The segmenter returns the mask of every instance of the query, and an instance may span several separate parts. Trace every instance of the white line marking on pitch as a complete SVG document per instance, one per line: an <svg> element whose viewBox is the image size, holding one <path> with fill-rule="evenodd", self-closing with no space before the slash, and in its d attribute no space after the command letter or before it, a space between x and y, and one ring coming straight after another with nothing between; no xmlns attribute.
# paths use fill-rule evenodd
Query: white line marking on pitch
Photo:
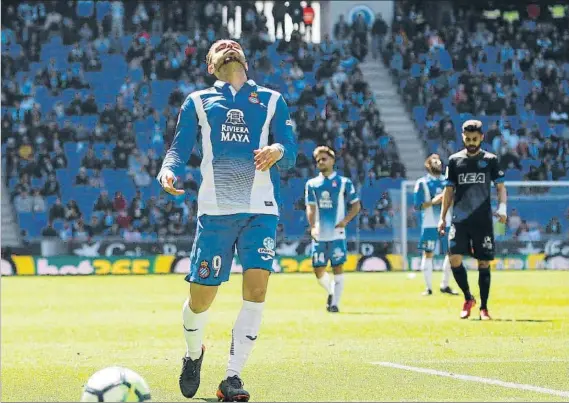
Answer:
<svg viewBox="0 0 569 403"><path fill-rule="evenodd" d="M409 363L416 364L453 364L476 363L564 363L569 362L569 359L550 358L536 359L530 359L532 358L524 359L494 359L474 358L469 359L453 360L448 359L438 360L435 359L431 360L404 360Z"/></svg>
<svg viewBox="0 0 569 403"><path fill-rule="evenodd" d="M555 390L531 385L514 383L512 382L507 382L495 379L486 378L475 376L458 374L442 371L426 368L415 367L388 362L373 362L370 364L381 366L416 372L462 380L499 386L509 388L548 394L563 397L569 397L569 391Z"/></svg>

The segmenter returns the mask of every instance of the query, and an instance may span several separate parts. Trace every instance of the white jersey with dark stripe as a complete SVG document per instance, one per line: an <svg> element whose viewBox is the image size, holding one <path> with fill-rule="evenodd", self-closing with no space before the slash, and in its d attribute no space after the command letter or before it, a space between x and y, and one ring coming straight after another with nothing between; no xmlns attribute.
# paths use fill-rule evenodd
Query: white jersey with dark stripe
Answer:
<svg viewBox="0 0 569 403"><path fill-rule="evenodd" d="M428 228L437 228L441 210L442 203L424 208L421 206L426 202L430 202L438 195L443 192L446 182L444 175L436 176L429 174L427 174L416 181L414 189L414 203L415 209L421 212L421 227L423 231ZM452 207L448 211L446 219L450 226Z"/></svg>
<svg viewBox="0 0 569 403"><path fill-rule="evenodd" d="M228 83L218 80L213 87L191 93L181 107L174 139L164 159L158 181L166 168L178 176L183 175L183 170L191 154L193 148L196 143L202 156L201 167L202 181L198 196L198 215L222 215L244 213L278 215L280 174L278 170L288 170L294 166L297 153L297 146L288 107L280 93L258 85L252 80L248 80L238 92ZM282 152L282 157L270 170L263 172L255 169L253 151L269 144L269 134Z"/></svg>
<svg viewBox="0 0 569 403"><path fill-rule="evenodd" d="M322 174L307 181L305 188L305 203L316 207L315 221L316 237L316 241L332 241L346 238L345 228L336 228L336 225L346 217L346 204L352 204L360 200L351 179L333 173L327 177Z"/></svg>

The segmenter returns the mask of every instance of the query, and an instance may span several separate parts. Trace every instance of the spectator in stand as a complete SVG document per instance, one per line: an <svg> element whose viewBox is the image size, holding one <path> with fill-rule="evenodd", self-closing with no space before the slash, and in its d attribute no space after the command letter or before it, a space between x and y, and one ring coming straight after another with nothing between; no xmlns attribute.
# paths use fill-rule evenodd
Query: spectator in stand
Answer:
<svg viewBox="0 0 569 403"><path fill-rule="evenodd" d="M387 24L383 18L381 13L377 13L371 30L372 42L371 49L372 47L372 57L376 60L380 51L383 47L384 38L387 33L388 28Z"/></svg>
<svg viewBox="0 0 569 403"><path fill-rule="evenodd" d="M142 239L141 233L137 227L133 227L131 223L125 230L123 234L124 240L127 242L140 242Z"/></svg>
<svg viewBox="0 0 569 403"><path fill-rule="evenodd" d="M15 197L14 202L15 207L17 212L20 213L31 213L33 210L33 198L28 195L30 194L26 191L22 191Z"/></svg>
<svg viewBox="0 0 569 403"><path fill-rule="evenodd" d="M33 190L32 198L33 212L40 213L47 211L46 201L45 201L44 197L40 194L40 190L36 189Z"/></svg>
<svg viewBox="0 0 569 403"><path fill-rule="evenodd" d="M53 222L50 220L44 228L42 229L41 234L42 237L51 238L59 237L58 233L57 232L53 227Z"/></svg>
<svg viewBox="0 0 569 403"><path fill-rule="evenodd" d="M303 21L305 28L305 36L307 41L311 41L312 35L312 27L314 20L315 16L315 12L310 2L307 2L305 7L303 9Z"/></svg>
<svg viewBox="0 0 569 403"><path fill-rule="evenodd" d="M78 218L72 226L73 230L73 240L79 242L88 242L91 240L92 234L91 228L85 224L82 218Z"/></svg>
<svg viewBox="0 0 569 403"><path fill-rule="evenodd" d="M345 20L344 15L340 15L338 22L334 26L334 39L340 43L344 43L348 41L351 34L351 28L349 24Z"/></svg>
<svg viewBox="0 0 569 403"><path fill-rule="evenodd" d="M363 46L367 48L368 34L369 28L364 18L363 14L359 13L356 17L354 23L353 21L352 30L353 38L354 42L359 39L359 43Z"/></svg>
<svg viewBox="0 0 569 403"><path fill-rule="evenodd" d="M73 239L73 229L71 225L67 220L65 223L64 221L63 227L59 234L60 239L64 241L69 241Z"/></svg>
<svg viewBox="0 0 569 403"><path fill-rule="evenodd" d="M127 228L131 225L132 221L132 217L128 215L128 212L125 207L125 209L119 210L119 211L116 218L116 222L121 229L123 229Z"/></svg>
<svg viewBox="0 0 569 403"><path fill-rule="evenodd" d="M71 221L78 219L82 216L82 214L76 201L74 200L69 200L66 207L67 207L65 211L66 215L65 219Z"/></svg>
<svg viewBox="0 0 569 403"><path fill-rule="evenodd" d="M93 147L89 147L86 154L83 158L81 162L82 167L84 167L87 169L100 169L101 165L100 161L98 159L95 154Z"/></svg>
<svg viewBox="0 0 569 403"><path fill-rule="evenodd" d="M556 217L552 217L546 227L545 233L555 235L560 235L562 232L562 227L560 222L558 218Z"/></svg>
<svg viewBox="0 0 569 403"><path fill-rule="evenodd" d="M66 212L65 207L62 203L60 198L58 197L55 201L55 203L50 207L49 212L49 219L50 221L54 221L58 219L65 219L66 217Z"/></svg>
<svg viewBox="0 0 569 403"><path fill-rule="evenodd" d="M103 189L95 202L93 210L96 211L107 211L113 209L113 203L110 199L108 195L108 191L104 189Z"/></svg>
<svg viewBox="0 0 569 403"><path fill-rule="evenodd" d="M89 185L89 178L87 174L87 171L85 167L81 167L77 176L76 175L75 184L77 186L85 186Z"/></svg>
<svg viewBox="0 0 569 403"><path fill-rule="evenodd" d="M511 232L516 233L521 225L522 221L516 208L513 208L508 218L508 223L507 221L508 228Z"/></svg>
<svg viewBox="0 0 569 403"><path fill-rule="evenodd" d="M127 209L127 202L122 193L123 192L117 191L113 200L113 210L116 212L120 212Z"/></svg>

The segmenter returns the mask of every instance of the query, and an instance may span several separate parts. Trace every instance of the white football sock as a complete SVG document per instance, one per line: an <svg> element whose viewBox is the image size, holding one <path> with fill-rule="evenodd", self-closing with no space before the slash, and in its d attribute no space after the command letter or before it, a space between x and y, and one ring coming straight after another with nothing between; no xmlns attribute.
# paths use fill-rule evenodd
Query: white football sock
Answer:
<svg viewBox="0 0 569 403"><path fill-rule="evenodd" d="M239 376L252 350L258 336L258 332L261 324L264 302L260 303L247 301L243 301L243 305L233 328L232 335L232 340L226 376L228 378L236 375Z"/></svg>
<svg viewBox="0 0 569 403"><path fill-rule="evenodd" d="M329 272L324 272L324 275L321 277L317 279L319 284L325 289L328 295L332 294L333 292L332 290L330 277L328 273Z"/></svg>
<svg viewBox="0 0 569 403"><path fill-rule="evenodd" d="M335 274L334 277L334 291L332 301L332 306L338 306L340 301L344 286L344 275L343 273L341 274Z"/></svg>
<svg viewBox="0 0 569 403"><path fill-rule="evenodd" d="M423 256L421 262L421 269L423 273L426 286L428 290L432 290L432 279L433 263L433 259L429 258L424 255Z"/></svg>
<svg viewBox="0 0 569 403"><path fill-rule="evenodd" d="M197 314L192 311L189 306L189 298L184 302L183 311L182 310L183 316L184 336L186 341L187 349L186 356L191 358L193 360L200 359L202 352L203 337L206 321L207 323L208 312L207 310Z"/></svg>
<svg viewBox="0 0 569 403"><path fill-rule="evenodd" d="M449 287L449 282L451 274L451 270L450 259L448 255L446 255L443 264L443 278L441 284L441 288L445 289L443 288Z"/></svg>

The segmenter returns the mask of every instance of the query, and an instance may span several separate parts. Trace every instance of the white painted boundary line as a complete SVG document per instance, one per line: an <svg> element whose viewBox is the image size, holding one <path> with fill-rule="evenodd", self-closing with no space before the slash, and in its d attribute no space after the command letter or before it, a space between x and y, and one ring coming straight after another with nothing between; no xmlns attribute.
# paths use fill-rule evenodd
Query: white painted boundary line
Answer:
<svg viewBox="0 0 569 403"><path fill-rule="evenodd" d="M569 359L553 358L538 358L534 359L530 358L524 359L501 359L468 358L464 359L458 360L444 359L438 360L434 359L430 360L404 360L410 364L453 364L476 363L505 363L503 364L512 363L565 363L569 362Z"/></svg>
<svg viewBox="0 0 569 403"><path fill-rule="evenodd" d="M467 381L487 384L509 388L553 395L563 397L569 397L569 391L564 391L545 388L536 386L503 381L475 376L458 374L426 368L415 367L388 362L373 362L370 364L374 365L393 368L410 371L445 377Z"/></svg>

